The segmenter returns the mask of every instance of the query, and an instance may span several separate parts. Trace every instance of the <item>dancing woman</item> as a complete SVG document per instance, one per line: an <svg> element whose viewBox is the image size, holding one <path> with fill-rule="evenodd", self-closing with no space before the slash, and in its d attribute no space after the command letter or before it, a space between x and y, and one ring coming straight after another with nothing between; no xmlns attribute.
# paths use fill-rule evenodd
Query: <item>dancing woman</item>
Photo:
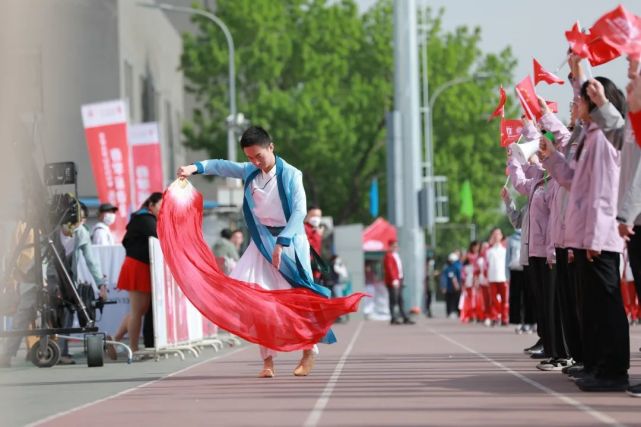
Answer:
<svg viewBox="0 0 641 427"><path fill-rule="evenodd" d="M177 174L179 178L185 178L193 174L215 175L243 179L245 191L243 212L251 237L251 243L230 274L232 278L245 282L254 283L267 290L281 290L301 287L329 298L329 290L313 282L310 261L310 248L304 229L304 219L307 213L306 199L301 172L276 155L271 137L263 128L253 126L243 133L240 144L249 162L239 163L223 160L206 160L178 168ZM306 376L311 372L318 350L315 344L304 350L300 362L294 371L295 376ZM258 377L270 378L275 375L273 359L277 354L274 350L261 346L260 351L264 365ZM326 343L336 342L331 329L322 341ZM268 236L274 236L276 240L274 245Z"/></svg>

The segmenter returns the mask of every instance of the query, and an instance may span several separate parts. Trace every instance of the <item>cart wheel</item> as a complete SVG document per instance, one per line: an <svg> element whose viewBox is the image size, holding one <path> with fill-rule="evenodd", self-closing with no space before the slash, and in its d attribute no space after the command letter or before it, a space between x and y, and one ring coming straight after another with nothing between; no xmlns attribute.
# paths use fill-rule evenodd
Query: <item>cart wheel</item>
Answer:
<svg viewBox="0 0 641 427"><path fill-rule="evenodd" d="M40 349L40 341L38 341L32 346L30 355L30 359L34 365L41 368L50 367L56 365L60 358L60 348L56 342L50 339L49 339L46 347L43 352Z"/></svg>
<svg viewBox="0 0 641 427"><path fill-rule="evenodd" d="M87 363L88 367L102 367L104 363L103 362L104 336L101 334L97 334L95 335L86 335L85 340L87 355Z"/></svg>

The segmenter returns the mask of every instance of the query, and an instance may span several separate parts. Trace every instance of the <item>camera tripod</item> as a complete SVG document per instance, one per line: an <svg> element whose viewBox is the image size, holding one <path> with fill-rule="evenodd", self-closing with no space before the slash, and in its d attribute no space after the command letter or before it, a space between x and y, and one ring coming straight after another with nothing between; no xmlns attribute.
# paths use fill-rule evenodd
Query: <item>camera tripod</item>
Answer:
<svg viewBox="0 0 641 427"><path fill-rule="evenodd" d="M3 283L9 283L12 278L20 276L22 280L35 284L38 294L35 308L38 327L34 329L12 330L1 332L0 337L21 337L34 336L40 339L31 348L29 356L33 364L39 367L52 367L60 360L61 350L55 338L78 340L68 334L83 334L84 347L87 358L87 363L90 367L103 365L103 353L106 343L105 334L100 332L78 292L73 280L52 237L66 218L73 218L73 208L79 214L78 198L73 198L75 205L70 204L53 220L47 216L49 210L46 201L50 199L48 186L73 184L77 193L76 172L75 165L71 162L49 164L45 165L45 183L40 177L33 155L35 151L32 146L25 150L16 146L14 153L19 153L19 161L24 165L21 183L24 191L24 211L28 215L21 222L20 232L8 262ZM72 310L78 313L80 327L61 327L60 311ZM18 260L23 251L31 251L33 260L27 272L19 271ZM44 279L42 263L46 260L55 272L56 284ZM127 348L130 362L132 358L131 351ZM109 342L113 344L121 344L116 342Z"/></svg>

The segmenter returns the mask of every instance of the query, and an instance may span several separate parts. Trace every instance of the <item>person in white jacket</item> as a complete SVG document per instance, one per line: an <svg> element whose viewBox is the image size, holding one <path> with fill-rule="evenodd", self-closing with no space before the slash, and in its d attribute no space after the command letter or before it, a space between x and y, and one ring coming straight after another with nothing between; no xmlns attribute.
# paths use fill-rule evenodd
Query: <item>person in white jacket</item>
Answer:
<svg viewBox="0 0 641 427"><path fill-rule="evenodd" d="M490 298L491 302L490 306L491 320L494 324L500 323L506 326L508 322L507 287L506 266L506 248L502 245L503 234L500 228L496 228L492 230L489 241L490 247L487 252L487 278L490 288Z"/></svg>
<svg viewBox="0 0 641 427"><path fill-rule="evenodd" d="M116 221L116 215L117 207L109 203L104 203L99 206L98 222L94 226L91 231L91 240L93 245L115 245L116 243L115 239L109 227Z"/></svg>

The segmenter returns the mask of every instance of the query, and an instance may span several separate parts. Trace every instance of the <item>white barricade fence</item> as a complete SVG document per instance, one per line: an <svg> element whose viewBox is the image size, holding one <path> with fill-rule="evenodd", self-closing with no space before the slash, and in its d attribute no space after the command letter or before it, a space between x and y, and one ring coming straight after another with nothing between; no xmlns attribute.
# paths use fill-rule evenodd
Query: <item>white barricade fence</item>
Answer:
<svg viewBox="0 0 641 427"><path fill-rule="evenodd" d="M154 326L154 349L147 352L156 355L167 353L177 353L182 359L186 351L198 356L198 349L208 346L218 350L223 347L223 342L233 345L241 344L237 338L229 335L220 336L218 327L203 316L189 301L182 292L165 262L158 239L150 238L149 242L150 252ZM123 245L113 246L92 246L93 253L100 263L103 274L107 276L107 281L110 300L116 300L117 304L108 305L104 307L102 315L97 314L97 324L102 332L113 335L130 309L128 293L116 289L119 274L126 255ZM84 262L79 262L78 281L89 283L95 287L95 282Z"/></svg>
<svg viewBox="0 0 641 427"><path fill-rule="evenodd" d="M223 346L223 342L219 335L218 327L203 316L185 296L173 276L165 261L158 238L150 238L149 243L151 267L153 307L155 342L156 353L181 351L186 350L197 354L195 348L206 346L210 346L217 350ZM236 337L224 337L225 341L232 345L241 343Z"/></svg>

